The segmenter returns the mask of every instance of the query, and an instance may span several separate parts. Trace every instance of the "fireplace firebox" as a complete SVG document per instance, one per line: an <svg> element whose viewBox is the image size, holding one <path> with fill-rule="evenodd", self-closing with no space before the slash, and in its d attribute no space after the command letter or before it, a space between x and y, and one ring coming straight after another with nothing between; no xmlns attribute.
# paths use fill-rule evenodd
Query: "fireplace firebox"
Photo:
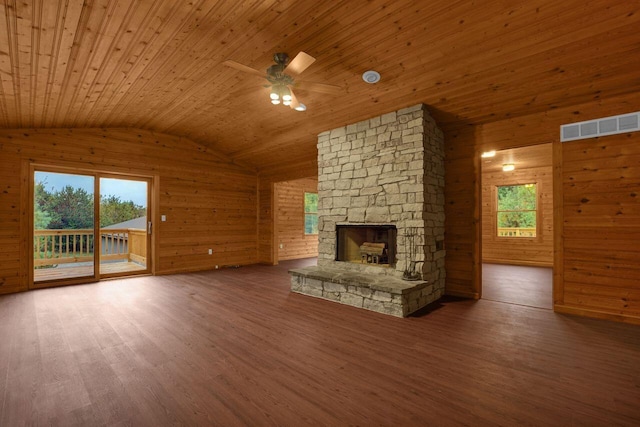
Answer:
<svg viewBox="0 0 640 427"><path fill-rule="evenodd" d="M396 261L396 250L397 230L395 225L384 224L382 225L360 224L336 224L336 261L350 262L355 263L363 263L385 267L391 267L395 265Z"/></svg>

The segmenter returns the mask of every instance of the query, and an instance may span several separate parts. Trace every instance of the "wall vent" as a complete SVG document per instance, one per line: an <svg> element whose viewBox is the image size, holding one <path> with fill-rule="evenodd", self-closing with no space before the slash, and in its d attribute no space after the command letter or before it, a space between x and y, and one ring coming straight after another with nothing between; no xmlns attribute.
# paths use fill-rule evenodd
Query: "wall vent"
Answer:
<svg viewBox="0 0 640 427"><path fill-rule="evenodd" d="M563 125L560 126L561 140L563 142L591 138L622 133L640 131L640 112L608 117L587 121Z"/></svg>

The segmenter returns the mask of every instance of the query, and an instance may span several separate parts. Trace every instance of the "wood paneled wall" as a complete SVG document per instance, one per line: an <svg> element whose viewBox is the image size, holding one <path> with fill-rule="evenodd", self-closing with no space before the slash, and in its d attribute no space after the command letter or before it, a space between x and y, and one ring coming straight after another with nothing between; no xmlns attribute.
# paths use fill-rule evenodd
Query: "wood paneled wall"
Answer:
<svg viewBox="0 0 640 427"><path fill-rule="evenodd" d="M638 197L632 196L640 186L638 167L640 155L640 132L567 143L559 143L559 125L640 110L640 98L636 94L600 100L567 108L552 109L547 112L476 126L467 126L456 129L444 129L447 150L445 198L446 204L447 293L454 295L471 295L480 292L478 213L474 207L480 191L479 184L475 182L479 167L478 159L481 152L552 142L554 146L554 307L556 311L640 323L638 295L640 283L637 267L640 263ZM579 237L576 233L587 231L588 226L598 233ZM608 198L597 188L608 188ZM609 251L591 250L608 245ZM593 216L589 226L583 218ZM600 206L598 214L593 207ZM577 250L582 258L576 257ZM581 262L581 269L575 270Z"/></svg>
<svg viewBox="0 0 640 427"><path fill-rule="evenodd" d="M79 170L94 170L153 177L156 184L154 214L156 221L154 273L162 274L210 269L219 266L255 263L257 258L257 202L256 173L243 168L187 139L135 129L85 129L23 130L0 130L0 293L27 290L28 220L29 164L34 163L63 166ZM167 222L158 222L159 214L167 215ZM213 255L208 255L208 248L213 248Z"/></svg>
<svg viewBox="0 0 640 427"><path fill-rule="evenodd" d="M276 219L277 260L284 260L305 258L318 256L318 235L304 235L304 192L318 193L318 178L308 178L297 180L275 183Z"/></svg>
<svg viewBox="0 0 640 427"><path fill-rule="evenodd" d="M479 229L478 224L480 216L480 193L475 171L479 171L479 160L476 155L476 144L478 140L478 128L474 126L466 126L458 129L443 129L445 134L445 245L446 293L450 295L472 298L479 298L480 292L479 288L481 270L479 258Z"/></svg>
<svg viewBox="0 0 640 427"><path fill-rule="evenodd" d="M274 184L271 180L260 179L259 184L258 207L259 211L258 216L258 262L265 264L273 265L277 264L276 246L275 243L275 219L274 210L275 204L274 197L275 193L274 188Z"/></svg>
<svg viewBox="0 0 640 427"><path fill-rule="evenodd" d="M640 323L640 134L636 133L562 144L563 238L563 273L564 279L562 309L583 312L587 310L615 314L634 316Z"/></svg>
<svg viewBox="0 0 640 427"><path fill-rule="evenodd" d="M553 182L552 157L551 144L545 144L549 146L547 164L537 168L517 169L512 172L482 172L482 262L493 263L540 266L549 267L553 266ZM527 184L532 183L537 184L538 216L538 227L536 239L498 237L496 230L496 186ZM524 147L518 150L528 150Z"/></svg>

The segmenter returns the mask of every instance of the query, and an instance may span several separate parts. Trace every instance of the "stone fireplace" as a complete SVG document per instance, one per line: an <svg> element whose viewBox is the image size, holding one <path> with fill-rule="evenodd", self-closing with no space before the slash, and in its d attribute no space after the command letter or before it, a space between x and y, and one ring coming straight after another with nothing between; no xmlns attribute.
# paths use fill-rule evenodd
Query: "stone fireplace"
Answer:
<svg viewBox="0 0 640 427"><path fill-rule="evenodd" d="M420 104L320 134L318 138L319 251L318 266L292 271L292 290L386 313L404 316L439 298L444 294L444 145L442 133L423 105ZM384 244L385 254L377 258L363 256L361 247L364 243ZM390 308L392 303L403 304L403 298L408 306L399 311ZM409 274L416 280L411 282L400 280ZM349 234L346 240L340 236L345 233ZM386 289L376 294L380 287ZM374 303L367 301L369 295ZM394 290L401 290L394 296Z"/></svg>

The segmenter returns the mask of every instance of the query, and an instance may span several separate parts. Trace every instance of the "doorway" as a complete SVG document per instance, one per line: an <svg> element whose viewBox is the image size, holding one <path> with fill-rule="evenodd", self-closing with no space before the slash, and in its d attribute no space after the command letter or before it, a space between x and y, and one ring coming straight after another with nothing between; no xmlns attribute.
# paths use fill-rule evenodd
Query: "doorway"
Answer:
<svg viewBox="0 0 640 427"><path fill-rule="evenodd" d="M279 261L294 259L318 257L318 177L305 178L274 183L273 189L274 193L274 230L273 251L276 265Z"/></svg>
<svg viewBox="0 0 640 427"><path fill-rule="evenodd" d="M32 167L33 244L32 255L32 283L34 288L93 281L108 277L123 276L150 272L151 226L149 213L151 180L147 178L120 176L91 172L79 172L47 167Z"/></svg>
<svg viewBox="0 0 640 427"><path fill-rule="evenodd" d="M483 299L546 309L553 309L552 296L552 268L483 263L482 267Z"/></svg>
<svg viewBox="0 0 640 427"><path fill-rule="evenodd" d="M553 307L553 187L552 144L548 143L538 145L509 149L486 154L481 159L481 241L482 266L482 298L491 300L548 309Z"/></svg>

